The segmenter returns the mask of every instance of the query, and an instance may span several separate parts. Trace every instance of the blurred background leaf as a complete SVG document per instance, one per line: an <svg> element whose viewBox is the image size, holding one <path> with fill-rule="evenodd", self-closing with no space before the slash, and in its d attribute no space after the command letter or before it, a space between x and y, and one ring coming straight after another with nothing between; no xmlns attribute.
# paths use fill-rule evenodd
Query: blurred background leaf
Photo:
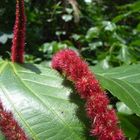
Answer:
<svg viewBox="0 0 140 140"><path fill-rule="evenodd" d="M26 52L26 61L30 62L41 63L44 61L49 61L54 53L60 49L67 47L67 48L72 47L78 50L87 61L92 65L105 62L110 67L119 66L124 64L127 65L139 62L140 56L140 4L139 0L122 1L100 0L101 1L93 0L51 0L25 0L27 20ZM8 59L10 58L10 51L11 45L12 33L15 17L15 0L1 0L0 11L0 43L1 49L0 54L3 58Z"/></svg>

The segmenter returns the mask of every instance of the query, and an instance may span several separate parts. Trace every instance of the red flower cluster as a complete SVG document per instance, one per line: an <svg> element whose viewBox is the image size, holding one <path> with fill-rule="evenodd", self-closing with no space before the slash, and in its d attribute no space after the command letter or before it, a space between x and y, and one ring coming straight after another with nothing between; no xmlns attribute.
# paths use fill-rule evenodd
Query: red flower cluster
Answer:
<svg viewBox="0 0 140 140"><path fill-rule="evenodd" d="M23 63L24 61L24 54L25 38L25 33L26 19L24 9L24 0L15 0L17 1L16 6L16 19L14 29L14 33L12 49L12 53L11 58L13 62Z"/></svg>
<svg viewBox="0 0 140 140"><path fill-rule="evenodd" d="M5 136L7 140L28 140L28 139L25 134L24 132L20 127L16 121L13 117L12 113L10 112L5 111L1 102L0 103L0 129Z"/></svg>
<svg viewBox="0 0 140 140"><path fill-rule="evenodd" d="M86 100L86 107L87 115L90 119L92 124L91 129L91 135L97 136L99 140L123 140L125 139L122 131L119 129L118 124L118 119L116 115L115 110L108 107L109 103L109 99L106 95L105 91L103 91L98 81L89 69L87 63L80 58L77 53L72 50L68 49L66 49L59 52L55 55L54 56L52 60L52 67L57 70L64 73L68 78L69 79L73 81L75 85L75 87L77 91L81 97L82 98Z"/></svg>

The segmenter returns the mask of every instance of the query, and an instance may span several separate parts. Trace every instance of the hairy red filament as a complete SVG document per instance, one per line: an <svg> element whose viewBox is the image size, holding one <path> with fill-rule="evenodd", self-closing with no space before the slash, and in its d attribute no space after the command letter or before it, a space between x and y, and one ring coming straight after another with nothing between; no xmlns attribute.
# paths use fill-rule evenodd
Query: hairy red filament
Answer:
<svg viewBox="0 0 140 140"><path fill-rule="evenodd" d="M25 38L25 32L26 20L24 8L24 0L17 0L16 3L17 1L16 6L16 19L14 29L14 35L12 43L13 43L12 46L12 54L11 56L12 62L23 63L24 61L24 54Z"/></svg>
<svg viewBox="0 0 140 140"><path fill-rule="evenodd" d="M98 81L92 73L88 67L87 63L80 58L77 53L72 50L68 49L65 49L55 54L52 60L52 67L57 70L61 72L65 73L68 78L68 79L73 81L76 89L79 94L82 98L86 100L86 109L88 118L90 119L92 124L91 127L91 135L97 136L99 140L124 140L125 138L123 133L119 127L118 126L118 119L114 109L111 109L108 107L109 103L109 99L106 95L105 91L103 91Z"/></svg>
<svg viewBox="0 0 140 140"><path fill-rule="evenodd" d="M1 131L4 135L7 140L28 140L27 136L26 135L22 129L18 124L14 118L11 112L7 112L3 107L2 103L0 101L0 129Z"/></svg>

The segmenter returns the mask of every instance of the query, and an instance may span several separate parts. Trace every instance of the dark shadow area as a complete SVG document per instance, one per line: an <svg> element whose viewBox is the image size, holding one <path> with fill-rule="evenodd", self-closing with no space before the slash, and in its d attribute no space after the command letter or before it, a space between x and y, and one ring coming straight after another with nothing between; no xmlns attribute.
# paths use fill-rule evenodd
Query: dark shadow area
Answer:
<svg viewBox="0 0 140 140"><path fill-rule="evenodd" d="M136 138L134 139L136 140L140 140L140 130Z"/></svg>
<svg viewBox="0 0 140 140"><path fill-rule="evenodd" d="M41 73L40 69L33 64L27 64L29 63L21 65L20 66L22 67L36 73L36 74L40 74Z"/></svg>
<svg viewBox="0 0 140 140"><path fill-rule="evenodd" d="M72 90L73 92L71 93L69 99L70 97L70 102L71 102L77 105L78 107L75 113L78 118L82 124L86 125L85 126L84 131L84 135L86 139L87 140L95 140L94 138L90 136L90 129L91 127L90 120L87 118L85 108L85 101L81 99L80 98L80 97L76 91L73 84L71 83L73 82L71 82L66 79L64 79L63 84L62 82L63 86L73 89Z"/></svg>

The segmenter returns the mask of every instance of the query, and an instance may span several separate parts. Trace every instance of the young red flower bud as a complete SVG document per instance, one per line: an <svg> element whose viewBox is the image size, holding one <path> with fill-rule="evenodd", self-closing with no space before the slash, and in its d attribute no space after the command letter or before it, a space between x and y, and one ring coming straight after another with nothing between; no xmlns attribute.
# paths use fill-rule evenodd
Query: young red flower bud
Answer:
<svg viewBox="0 0 140 140"><path fill-rule="evenodd" d="M24 54L25 38L25 33L26 19L24 9L24 0L16 0L16 17L14 29L14 34L12 42L13 43L12 46L12 52L11 56L12 62L23 63L24 61Z"/></svg>
<svg viewBox="0 0 140 140"><path fill-rule="evenodd" d="M14 118L11 112L7 112L3 107L2 103L0 101L0 129L1 131L4 135L7 140L28 140L28 139L21 127L20 127Z"/></svg>
<svg viewBox="0 0 140 140"><path fill-rule="evenodd" d="M122 131L119 129L118 124L118 119L114 109L111 109L108 107L109 103L109 99L106 95L105 91L103 91L98 81L92 73L88 67L87 63L80 58L77 53L69 49L65 49L55 54L52 60L52 67L57 70L64 73L68 78L74 82L75 87L77 91L81 97L82 98L86 100L86 109L88 118L90 119L92 124L91 129L91 135L97 136L99 140L124 140L125 138Z"/></svg>

